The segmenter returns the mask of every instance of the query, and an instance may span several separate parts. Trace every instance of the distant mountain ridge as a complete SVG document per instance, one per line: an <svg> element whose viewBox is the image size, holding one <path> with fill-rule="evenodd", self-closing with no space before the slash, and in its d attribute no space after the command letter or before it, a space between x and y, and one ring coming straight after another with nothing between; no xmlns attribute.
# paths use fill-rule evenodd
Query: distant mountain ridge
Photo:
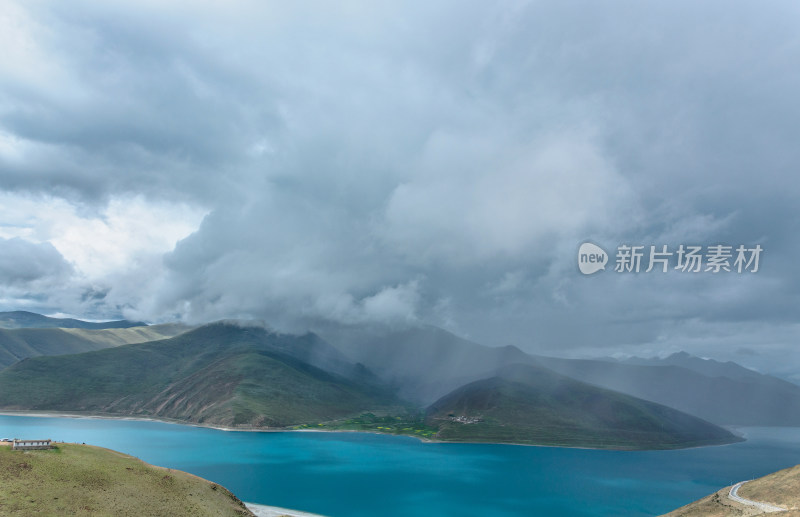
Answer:
<svg viewBox="0 0 800 517"><path fill-rule="evenodd" d="M146 323L123 320L100 322L91 322L70 318L53 318L27 311L12 311L10 312L0 312L0 328L12 329L19 328L70 328L93 329L127 328L131 327L146 326Z"/></svg>
<svg viewBox="0 0 800 517"><path fill-rule="evenodd" d="M179 324L163 324L141 327L94 329L70 328L28 328L0 329L0 370L23 359L44 355L50 356L88 352L119 345L144 342L172 337L190 328Z"/></svg>
<svg viewBox="0 0 800 517"><path fill-rule="evenodd" d="M741 380L750 379L761 379L765 377L764 374L742 366L732 361L722 362L708 358L701 358L690 354L684 351L679 351L663 358L654 357L650 358L631 357L627 359L616 361L629 364L652 366L677 366L685 368L707 376L727 377L733 379Z"/></svg>
<svg viewBox="0 0 800 517"><path fill-rule="evenodd" d="M663 362L654 360L648 364L632 364L623 362L535 357L540 363L562 374L600 386L672 407L720 425L800 426L800 387L792 383L747 369L733 363L723 363L691 357L687 354Z"/></svg>

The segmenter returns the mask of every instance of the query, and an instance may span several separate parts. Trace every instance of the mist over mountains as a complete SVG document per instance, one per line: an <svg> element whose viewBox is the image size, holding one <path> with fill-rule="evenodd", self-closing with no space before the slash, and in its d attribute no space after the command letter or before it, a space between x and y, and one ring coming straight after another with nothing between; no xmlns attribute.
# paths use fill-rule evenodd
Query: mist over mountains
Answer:
<svg viewBox="0 0 800 517"><path fill-rule="evenodd" d="M800 386L778 378L751 370L734 363L700 359L685 353L675 354L665 359L631 359L626 361L554 358L527 354L514 347L488 347L466 340L434 326L394 331L358 328L343 328L321 333L353 358L392 380L406 398L428 404L464 383L493 375L502 367L512 364L529 364L542 366L577 380L669 406L721 425L800 425Z"/></svg>
<svg viewBox="0 0 800 517"><path fill-rule="evenodd" d="M395 327L368 325L326 326L311 334L280 334L259 323L229 320L192 328L173 324L106 329L12 328L0 332L0 408L61 411L97 414L140 416L232 427L357 426L402 432L402 426L388 427L378 425L396 417L404 425L449 441L489 441L633 448L667 448L734 440L734 436L714 425L798 425L800 386L729 363L724 363L678 354L662 359L630 359L625 361L561 359L527 354L514 347L485 347L433 326ZM16 324L41 325L41 318L17 318Z"/></svg>
<svg viewBox="0 0 800 517"><path fill-rule="evenodd" d="M444 421L437 436L452 441L501 441L517 443L550 444L601 447L613 444L618 446L647 444L653 448L670 448L674 446L703 445L736 440L729 432L701 419L664 406L609 390L601 390L591 385L556 373L544 367L525 364L511 364L498 370L493 377L466 384L434 402L426 411L429 422Z"/></svg>

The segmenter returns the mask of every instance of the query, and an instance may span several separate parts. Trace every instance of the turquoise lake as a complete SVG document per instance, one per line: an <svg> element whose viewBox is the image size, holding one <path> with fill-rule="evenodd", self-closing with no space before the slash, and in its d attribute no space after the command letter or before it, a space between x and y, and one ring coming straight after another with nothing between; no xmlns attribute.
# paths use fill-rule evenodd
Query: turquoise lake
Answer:
<svg viewBox="0 0 800 517"><path fill-rule="evenodd" d="M41 438L98 445L128 453L152 464L184 470L224 485L245 501L309 511L333 517L418 516L500 517L513 516L647 516L667 512L734 482L759 476L800 463L800 428L742 428L737 431L748 437L746 442L724 446L672 451L606 451L501 445L423 443L413 438L356 433L289 432L285 433L231 432L156 422L0 415L0 437Z"/></svg>

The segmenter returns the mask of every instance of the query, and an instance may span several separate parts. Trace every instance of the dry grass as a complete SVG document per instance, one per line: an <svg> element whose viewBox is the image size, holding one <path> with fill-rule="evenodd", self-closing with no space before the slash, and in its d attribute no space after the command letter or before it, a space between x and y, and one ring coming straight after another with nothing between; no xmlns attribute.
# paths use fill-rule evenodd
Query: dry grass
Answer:
<svg viewBox="0 0 800 517"><path fill-rule="evenodd" d="M158 468L126 455L98 447L72 444L58 444L57 449L36 451L13 451L8 447L0 447L0 516L61 515L92 516L253 516L236 497L223 487L184 472Z"/></svg>
<svg viewBox="0 0 800 517"><path fill-rule="evenodd" d="M163 324L143 327L135 327L115 329L60 329L65 332L69 333L94 343L102 344L106 346L118 346L170 338L175 336L191 328L178 324Z"/></svg>
<svg viewBox="0 0 800 517"><path fill-rule="evenodd" d="M725 488L713 494L667 514L663 517L747 517L757 515L774 515L784 517L800 517L800 465L765 476L744 484L738 491L739 496L748 499L790 509L790 511L771 514L765 514L754 508L734 502L728 498L730 487Z"/></svg>
<svg viewBox="0 0 800 517"><path fill-rule="evenodd" d="M739 495L748 499L765 502L774 505L800 511L800 465L791 468L785 469L745 484L739 489Z"/></svg>

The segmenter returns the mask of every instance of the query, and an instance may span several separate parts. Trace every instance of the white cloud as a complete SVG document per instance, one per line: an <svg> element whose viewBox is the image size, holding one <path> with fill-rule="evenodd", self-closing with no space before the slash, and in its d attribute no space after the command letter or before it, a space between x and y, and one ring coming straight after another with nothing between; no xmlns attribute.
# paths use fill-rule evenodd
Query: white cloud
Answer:
<svg viewBox="0 0 800 517"><path fill-rule="evenodd" d="M0 284L5 288L20 288L25 290L50 289L55 283L68 278L71 272L70 266L53 246L49 243L35 243L19 238L0 239Z"/></svg>
<svg viewBox="0 0 800 517"><path fill-rule="evenodd" d="M190 205L148 201L140 196L115 197L97 212L64 200L47 196L27 196L10 193L0 193L0 237L9 238L17 237L51 245L74 267L78 276L90 281L99 281L111 274L118 274L139 268L144 257L153 256L159 257L173 248L177 242L196 230L205 212Z"/></svg>
<svg viewBox="0 0 800 517"><path fill-rule="evenodd" d="M405 284L383 288L377 293L362 300L364 319L381 322L415 322L418 318L417 312L420 300L419 285L418 281L412 281Z"/></svg>
<svg viewBox="0 0 800 517"><path fill-rule="evenodd" d="M138 267L141 256L160 255L172 250L177 242L197 229L204 214L202 210L187 205L148 202L141 197L112 199L102 213L95 217L84 217L73 213L71 217L59 221L53 225L51 242L69 260L76 265L77 269L90 278L101 278L113 272L118 272Z"/></svg>
<svg viewBox="0 0 800 517"><path fill-rule="evenodd" d="M46 293L16 293L14 302L91 316L125 314L138 319L259 317L275 325L288 320L332 319L353 322L378 318L441 322L481 340L526 341L560 350L590 344L614 346L657 341L661 334L679 335L689 311L701 322L766 319L778 326L795 320L800 291L794 260L798 253L797 181L800 68L796 66L798 12L793 3L750 4L671 2L662 5L548 1L528 2L277 3L242 0L235 3L0 1L0 237L54 248L72 267L68 280ZM574 250L584 238L615 245L623 240L725 240L768 245L762 272L749 282L598 277L575 277Z"/></svg>

